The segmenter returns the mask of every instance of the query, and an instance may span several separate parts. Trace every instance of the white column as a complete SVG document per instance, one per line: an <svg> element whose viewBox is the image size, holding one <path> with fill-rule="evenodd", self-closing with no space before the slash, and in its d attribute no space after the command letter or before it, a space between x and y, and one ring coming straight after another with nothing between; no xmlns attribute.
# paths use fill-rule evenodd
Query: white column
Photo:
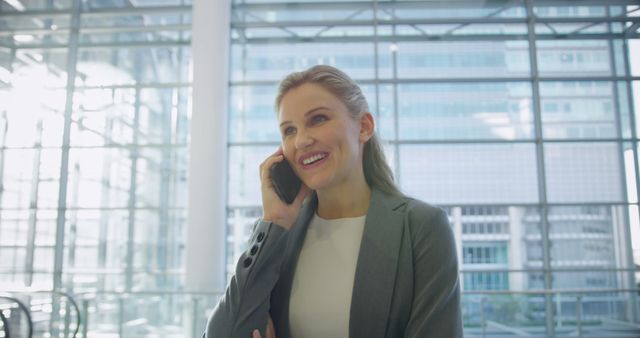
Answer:
<svg viewBox="0 0 640 338"><path fill-rule="evenodd" d="M633 268L634 264L630 231L624 209L621 207L611 207L612 213L611 223L612 227L613 245L615 256L615 262L614 267L619 268ZM626 308L627 316L626 321L635 322L637 315L637 311L636 304L638 304L636 292L630 293L621 293L620 296L627 298ZM624 289L631 288L635 288L635 280L633 272L627 271L622 271L616 274L619 281L615 287Z"/></svg>
<svg viewBox="0 0 640 338"><path fill-rule="evenodd" d="M190 137L188 225L186 243L186 291L223 291L225 286L226 183L227 179L227 126L230 36L230 0L193 0L192 37L193 81L192 111Z"/></svg>
<svg viewBox="0 0 640 338"><path fill-rule="evenodd" d="M509 269L514 270L520 270L524 268L523 251L526 250L526 245L523 238L525 232L524 225L522 221L524 213L525 207L509 207L509 232L510 236L509 245L509 253L508 257ZM516 273L511 273L509 277L509 289L513 291L520 291L525 290L525 273L518 272Z"/></svg>
<svg viewBox="0 0 640 338"><path fill-rule="evenodd" d="M227 126L230 36L231 0L194 0L192 11L192 43L191 47L193 64L192 114L190 128L189 196L186 244L186 279L185 292L222 292L226 286L225 273L226 202L227 160ZM205 329L208 313L202 310L211 303L210 298L193 297L190 306L185 306L185 319L183 325L185 337L199 337Z"/></svg>
<svg viewBox="0 0 640 338"><path fill-rule="evenodd" d="M463 268L463 257L462 224L462 216L461 207L452 207L451 211L451 215L454 236L456 244L456 248L459 267L461 271ZM461 290L464 289L464 275L460 274L460 284Z"/></svg>

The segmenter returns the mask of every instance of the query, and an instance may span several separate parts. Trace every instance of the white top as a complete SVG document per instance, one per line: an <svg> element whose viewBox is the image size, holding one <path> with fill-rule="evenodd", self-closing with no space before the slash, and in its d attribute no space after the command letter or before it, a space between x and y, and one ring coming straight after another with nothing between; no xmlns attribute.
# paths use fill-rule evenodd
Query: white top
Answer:
<svg viewBox="0 0 640 338"><path fill-rule="evenodd" d="M309 225L303 245L298 259L293 281L289 306L291 335L296 338L305 338L348 337L351 300L356 267L366 216L327 220L321 218L316 214Z"/></svg>

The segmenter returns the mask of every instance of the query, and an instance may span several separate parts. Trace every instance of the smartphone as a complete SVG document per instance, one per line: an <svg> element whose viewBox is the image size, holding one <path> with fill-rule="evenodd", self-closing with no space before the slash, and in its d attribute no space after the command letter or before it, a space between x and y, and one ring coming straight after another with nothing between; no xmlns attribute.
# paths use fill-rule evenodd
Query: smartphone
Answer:
<svg viewBox="0 0 640 338"><path fill-rule="evenodd" d="M277 163L271 167L270 172L271 178L276 192L281 200L289 204L293 203L301 187L301 181L289 163L286 159Z"/></svg>

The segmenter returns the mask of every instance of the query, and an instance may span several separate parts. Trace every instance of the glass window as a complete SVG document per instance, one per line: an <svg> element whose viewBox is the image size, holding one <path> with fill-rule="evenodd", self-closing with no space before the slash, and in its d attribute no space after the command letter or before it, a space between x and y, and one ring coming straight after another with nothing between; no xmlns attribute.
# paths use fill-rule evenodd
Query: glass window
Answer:
<svg viewBox="0 0 640 338"><path fill-rule="evenodd" d="M588 82L541 82L540 87L541 111L543 126L543 133L546 139L574 139L613 138L618 137L618 121L620 116L613 108L616 103L617 92L618 88L612 82L590 81Z"/></svg>
<svg viewBox="0 0 640 338"><path fill-rule="evenodd" d="M470 264L494 264L505 265L508 263L507 256L507 244L500 242L465 242L463 246L463 264L467 265Z"/></svg>
<svg viewBox="0 0 640 338"><path fill-rule="evenodd" d="M495 139L506 140L529 139L533 137L533 122L531 106L531 92L530 85L526 83L505 82L507 83L459 83L413 84L400 85L398 89L400 138L404 140L448 140L471 139Z"/></svg>
<svg viewBox="0 0 640 338"><path fill-rule="evenodd" d="M535 161L535 149L531 144L449 144L447 145L402 145L399 156L401 163L399 176L403 190L408 194L433 203L447 204L466 203L511 203L515 202L534 203L538 202L537 179Z"/></svg>
<svg viewBox="0 0 640 338"><path fill-rule="evenodd" d="M191 92L190 1L83 1L80 9L74 9L70 0L0 1L0 190L0 287L3 291L26 288L63 290L79 298L84 294L98 293L112 299L103 303L90 301L90 309L104 310L104 316L90 316L89 335L114 334L119 331L118 323L146 319L124 335L163 330L162 337L180 331L181 316L166 316L161 313L182 313L184 298L164 294L184 289L184 256L186 219L188 143ZM57 324L64 322L68 310L56 308L60 302L54 301L47 311L38 303L30 308L42 321L36 329L52 336L62 335ZM154 298L146 294L143 305L127 300L127 312L123 308L122 292L158 292ZM75 18L81 23L79 36L70 33Z"/></svg>
<svg viewBox="0 0 640 338"><path fill-rule="evenodd" d="M572 280L583 288L621 288L638 283L630 272L640 261L629 252L628 237L637 252L640 240L636 194L637 145L640 86L633 76L640 74L638 43L635 39L637 4L594 2L578 6L532 2L533 13L528 13L526 1L455 4L426 1L339 2L323 11L318 3L302 1L265 5L263 0L235 1L232 38L232 92L230 158L229 231L234 234L228 256L237 258L242 247L250 221L260 209L257 166L279 143L272 103L277 83L287 73L317 64L329 64L343 69L362 85L401 189L409 195L446 208L458 241L464 291L465 324L470 329L480 327L481 307L485 317L516 324L535 335L567 318L575 318L577 301L564 299L565 295L508 296L511 301L480 293L487 290L534 290L566 288ZM614 297L593 293L583 298L583 314L593 314L592 320L623 318L629 293L617 292ZM512 317L495 314L500 313L518 313ZM616 271L602 272L606 265ZM555 318L548 310L560 311Z"/></svg>
<svg viewBox="0 0 640 338"><path fill-rule="evenodd" d="M627 310L635 307L634 293L619 291L598 294L597 289L628 289L639 282L633 271L640 262L640 217L637 204L638 138L640 131L640 47L637 20L639 6L634 1L593 1L579 6L534 1L529 14L526 1L449 3L440 1L331 1L330 5L316 1L236 0L232 2L229 135L227 270L229 276L261 211L258 165L280 142L273 104L277 83L285 74L317 64L336 65L357 80L366 95L393 171L404 193L446 209L459 246L466 328L471 335L478 333L479 318L516 325L530 335L551 335L575 324L577 301L561 292L565 287L593 290L582 298L582 315L588 325L635 321ZM27 287L97 293L89 334L182 336L186 307L205 313L211 309L175 294L184 291L184 261L191 84L191 0L84 1L76 12L71 0L0 1L0 288ZM518 296L518 290L553 290L553 295ZM505 297L485 294L487 290L513 291ZM71 33L73 18L80 22L79 36ZM58 242L58 230L64 233L64 242ZM125 301L120 291L133 292Z"/></svg>
<svg viewBox="0 0 640 338"><path fill-rule="evenodd" d="M621 182L621 159L618 144L606 142L597 143L551 143L545 144L545 166L547 178L547 192L549 201L554 202L621 202L623 198Z"/></svg>

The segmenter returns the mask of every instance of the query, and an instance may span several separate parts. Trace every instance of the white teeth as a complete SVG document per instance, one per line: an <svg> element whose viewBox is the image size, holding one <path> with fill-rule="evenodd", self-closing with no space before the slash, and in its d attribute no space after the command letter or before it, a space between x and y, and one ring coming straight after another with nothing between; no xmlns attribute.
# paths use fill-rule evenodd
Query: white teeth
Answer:
<svg viewBox="0 0 640 338"><path fill-rule="evenodd" d="M310 164L316 161L326 157L326 154L318 154L303 160L303 164L306 165Z"/></svg>

